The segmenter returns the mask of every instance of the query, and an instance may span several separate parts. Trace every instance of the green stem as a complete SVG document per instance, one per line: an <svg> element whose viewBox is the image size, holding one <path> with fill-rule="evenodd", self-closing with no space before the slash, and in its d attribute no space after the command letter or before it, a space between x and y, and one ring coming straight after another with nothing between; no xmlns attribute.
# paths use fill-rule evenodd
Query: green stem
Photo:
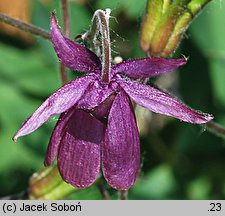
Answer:
<svg viewBox="0 0 225 216"><path fill-rule="evenodd" d="M50 39L50 33L40 28L28 23L23 22L14 18L7 16L6 14L0 13L0 21L15 27L22 30L30 33L41 37L45 39Z"/></svg>
<svg viewBox="0 0 225 216"><path fill-rule="evenodd" d="M64 182L61 177L58 170L57 166L51 166L53 167L48 167L44 168L33 175L30 180L29 185L29 198L32 199L61 199L78 190L78 189Z"/></svg>
<svg viewBox="0 0 225 216"><path fill-rule="evenodd" d="M75 188L72 186L63 181L61 181L60 184L56 185L58 186L56 187L51 191L47 193L42 195L43 196L38 197L38 199L43 200L59 200L65 198L63 197L67 197L71 194L78 190L79 189Z"/></svg>

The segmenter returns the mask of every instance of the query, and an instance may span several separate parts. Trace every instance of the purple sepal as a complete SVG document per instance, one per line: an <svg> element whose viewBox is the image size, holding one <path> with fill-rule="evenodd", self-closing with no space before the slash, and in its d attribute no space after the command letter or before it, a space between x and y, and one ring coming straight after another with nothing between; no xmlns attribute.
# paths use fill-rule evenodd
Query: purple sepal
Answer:
<svg viewBox="0 0 225 216"><path fill-rule="evenodd" d="M94 72L100 74L101 70L101 63L99 59L93 52L76 42L64 37L61 33L59 28L57 24L57 21L54 14L52 14L51 27L51 40L54 46L54 48L62 64L71 69L79 71Z"/></svg>
<svg viewBox="0 0 225 216"><path fill-rule="evenodd" d="M13 138L14 142L15 141L20 137L28 134L32 132L42 125L45 122L51 117L57 114L60 114L66 111L72 107L81 97L82 96L89 85L96 78L93 73L89 75L85 76L84 76L73 81L63 86L49 97L23 124L19 130Z"/></svg>
<svg viewBox="0 0 225 216"><path fill-rule="evenodd" d="M128 81L123 80L119 81L121 86L130 97L138 104L154 112L174 117L179 119L183 121L195 124L202 124L207 122L213 119L213 116L209 114L199 112L192 109L188 107L173 97L166 93L157 89L153 88L153 87L141 84L134 81Z"/></svg>
<svg viewBox="0 0 225 216"><path fill-rule="evenodd" d="M117 73L120 73L125 75L131 78L136 78L134 79L141 78L147 78L157 76L172 71L186 63L186 59L182 58L180 59L176 59L154 58L146 58L142 59L133 59L125 61L119 64L112 66L112 76Z"/></svg>

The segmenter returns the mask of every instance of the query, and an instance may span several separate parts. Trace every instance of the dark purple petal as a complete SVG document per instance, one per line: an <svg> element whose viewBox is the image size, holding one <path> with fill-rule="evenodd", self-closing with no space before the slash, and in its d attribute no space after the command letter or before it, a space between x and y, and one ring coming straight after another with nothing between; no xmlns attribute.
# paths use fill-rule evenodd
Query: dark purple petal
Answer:
<svg viewBox="0 0 225 216"><path fill-rule="evenodd" d="M54 48L60 60L65 66L74 70L92 72L100 73L101 65L99 58L92 52L88 49L78 43L75 42L69 39L64 37L61 33L59 28L54 14L52 14L51 29L51 40L54 46Z"/></svg>
<svg viewBox="0 0 225 216"><path fill-rule="evenodd" d="M48 148L45 159L44 163L46 167L47 166L51 165L54 160L56 155L57 155L59 145L63 135L63 133L66 127L68 121L74 112L74 108L72 107L69 111L61 114L59 119L54 129L49 143Z"/></svg>
<svg viewBox="0 0 225 216"><path fill-rule="evenodd" d="M60 145L58 155L58 162L59 170L61 174L63 179L70 184L78 188L83 188L87 187L93 183L97 177L99 173L100 165L100 147L104 134L105 129L105 125L89 114L82 110L76 110L68 122L62 139Z"/></svg>
<svg viewBox="0 0 225 216"><path fill-rule="evenodd" d="M133 81L129 81L121 80L119 82L121 86L132 99L138 104L154 112L174 117L186 122L197 124L200 124L205 123L213 119L213 116L209 114L199 112L192 109L181 103L181 102L164 92L149 86L138 83Z"/></svg>
<svg viewBox="0 0 225 216"><path fill-rule="evenodd" d="M90 113L98 119L104 123L107 123L107 121L110 109L115 98L115 94L116 93L112 94L104 101L92 110L91 111Z"/></svg>
<svg viewBox="0 0 225 216"><path fill-rule="evenodd" d="M104 176L108 183L114 188L120 190L126 190L130 188L134 183L137 176L140 163L140 148L139 137L134 114L132 106L130 101L126 93L122 90L116 97L112 105L109 115L108 119L108 123L105 136L105 140L102 147L102 167Z"/></svg>
<svg viewBox="0 0 225 216"><path fill-rule="evenodd" d="M88 110L92 109L96 107L104 101L114 92L108 85L109 84L102 83L98 80L97 80L90 85L89 86L87 90L77 105L77 108Z"/></svg>
<svg viewBox="0 0 225 216"><path fill-rule="evenodd" d="M18 137L26 135L32 132L38 128L39 127L52 116L66 111L72 107L81 97L84 93L90 83L94 81L95 77L94 74L90 74L92 75L85 76L77 79L65 85L58 90L54 93L35 111L23 124L20 129L16 134L13 139L16 141Z"/></svg>
<svg viewBox="0 0 225 216"><path fill-rule="evenodd" d="M184 65L186 63L186 59L182 58L183 59L178 59L172 60L174 59L156 58L145 58L143 59L128 60L118 64L114 65L112 68L112 75L116 73L120 73L126 75L131 78L145 78L157 76L174 70L180 66Z"/></svg>

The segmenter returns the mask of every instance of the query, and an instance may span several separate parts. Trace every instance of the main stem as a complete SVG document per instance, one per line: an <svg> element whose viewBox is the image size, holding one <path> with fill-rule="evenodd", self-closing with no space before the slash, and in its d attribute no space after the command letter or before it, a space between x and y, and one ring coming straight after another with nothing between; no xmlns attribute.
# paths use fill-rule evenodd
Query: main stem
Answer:
<svg viewBox="0 0 225 216"><path fill-rule="evenodd" d="M70 33L70 23L69 19L68 4L68 0L61 0L63 16L64 33L65 36L68 37L69 37ZM64 84L68 82L66 70L64 65L62 64L60 64L60 72L62 83Z"/></svg>
<svg viewBox="0 0 225 216"><path fill-rule="evenodd" d="M68 4L68 0L61 0L63 15L63 19L64 31L64 35L67 37L71 36L70 35L70 22L69 15Z"/></svg>
<svg viewBox="0 0 225 216"><path fill-rule="evenodd" d="M101 39L102 51L101 55L102 59L102 81L108 83L109 83L110 79L111 58L110 36L109 29L109 21L111 10L109 9L104 10L106 11L101 10L97 10L94 14L92 21L92 25L87 37L89 37L90 41L92 41L94 49L98 56L98 41L97 37L100 32L101 35Z"/></svg>

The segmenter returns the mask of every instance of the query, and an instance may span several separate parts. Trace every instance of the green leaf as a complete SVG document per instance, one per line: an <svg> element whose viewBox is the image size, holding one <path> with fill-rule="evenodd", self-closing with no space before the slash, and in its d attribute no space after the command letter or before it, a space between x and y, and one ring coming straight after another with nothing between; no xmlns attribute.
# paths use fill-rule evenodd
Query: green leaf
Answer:
<svg viewBox="0 0 225 216"><path fill-rule="evenodd" d="M190 30L191 32L191 36L199 47L204 56L208 59L210 70L211 79L212 79L213 90L217 104L225 106L225 92L224 88L225 86L224 82L225 78L225 72L224 68L225 64L225 45L224 41L225 35L225 28L222 27L225 25L225 12L224 14L225 2L223 1L214 1L206 7L207 12L198 17L193 24Z"/></svg>
<svg viewBox="0 0 225 216"><path fill-rule="evenodd" d="M210 180L208 178L201 176L201 177L196 179L189 184L188 187L187 191L188 195L188 199L197 200L207 199L207 196L209 200L209 195L211 188Z"/></svg>
<svg viewBox="0 0 225 216"><path fill-rule="evenodd" d="M1 79L6 79L6 80L14 82L14 85L18 86L24 90L29 92L29 94L33 94L38 95L45 97L60 87L57 72L58 74L58 70L55 63L46 57L37 50L30 50L24 51L13 48L8 47L0 43L0 57L1 55L0 61L1 73L0 75Z"/></svg>
<svg viewBox="0 0 225 216"><path fill-rule="evenodd" d="M89 27L91 24L92 15L88 12L87 8L84 7L78 4L74 3L71 2L70 5L71 30L71 38L73 38L78 34L82 34L89 29Z"/></svg>
<svg viewBox="0 0 225 216"><path fill-rule="evenodd" d="M131 196L140 197L144 198L145 199L165 199L170 196L170 195L174 190L176 186L176 182L174 177L173 174L171 166L170 166L166 164L162 164L155 168L147 174L143 180L142 179L138 180L134 187L131 190Z"/></svg>
<svg viewBox="0 0 225 216"><path fill-rule="evenodd" d="M1 172L8 171L15 168L15 167L20 166L26 167L35 168L39 167L42 163L40 157L28 147L23 144L16 144L12 141L12 137L19 128L22 122L28 117L29 113L32 114L33 107L38 104L33 101L24 97L15 87L15 89L5 83L0 82L0 96L1 100L0 113L0 122L1 126L0 135L1 151L0 164L0 168Z"/></svg>

